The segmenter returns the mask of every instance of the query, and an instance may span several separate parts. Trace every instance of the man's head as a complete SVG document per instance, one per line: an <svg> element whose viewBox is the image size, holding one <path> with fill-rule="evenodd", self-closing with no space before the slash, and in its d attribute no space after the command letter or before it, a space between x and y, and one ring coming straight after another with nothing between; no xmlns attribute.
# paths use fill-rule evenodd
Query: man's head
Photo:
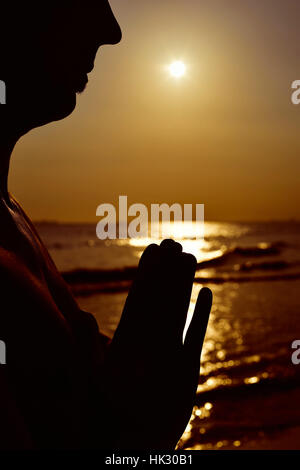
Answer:
<svg viewBox="0 0 300 470"><path fill-rule="evenodd" d="M1 9L0 52L0 79L6 83L6 105L0 105L0 111L19 126L22 134L30 129L67 116L73 111L76 105L76 93L83 91L87 82L87 74L92 70L97 50L102 44L117 44L121 38L121 31L107 0L57 0L38 2L28 0L24 2L11 1Z"/></svg>

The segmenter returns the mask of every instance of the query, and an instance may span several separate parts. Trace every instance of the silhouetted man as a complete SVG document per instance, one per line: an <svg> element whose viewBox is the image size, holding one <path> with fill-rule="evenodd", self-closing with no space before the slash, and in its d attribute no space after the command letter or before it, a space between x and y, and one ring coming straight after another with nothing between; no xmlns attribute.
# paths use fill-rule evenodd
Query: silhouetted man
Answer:
<svg viewBox="0 0 300 470"><path fill-rule="evenodd" d="M1 5L0 56L0 79L6 84L6 104L0 106L0 294L0 339L6 343L8 364L0 366L0 449L87 449L92 448L173 449L189 421L198 380L200 356L211 304L211 292L204 288L199 295L193 320L183 346L182 337L196 266L194 257L183 253L180 245L170 240L147 248L141 259L137 277L128 296L120 324L111 343L99 331L93 316L80 310L69 289L61 277L31 222L6 187L11 153L18 139L33 128L67 117L76 107L76 92L82 92L87 83L87 73L91 72L97 50L102 44L117 44L121 38L120 28L106 0L60 1L46 2L11 2L5 6Z"/></svg>

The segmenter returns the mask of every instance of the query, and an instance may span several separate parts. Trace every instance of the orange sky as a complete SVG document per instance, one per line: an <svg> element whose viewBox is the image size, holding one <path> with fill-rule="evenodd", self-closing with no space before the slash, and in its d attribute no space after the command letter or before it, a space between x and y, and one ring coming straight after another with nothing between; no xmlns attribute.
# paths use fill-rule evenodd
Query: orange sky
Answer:
<svg viewBox="0 0 300 470"><path fill-rule="evenodd" d="M103 47L98 53L95 69L91 74L87 90L79 97L77 110L65 120L33 131L18 144L13 158L10 188L34 220L96 221L96 207L102 203L116 203L119 195L128 195L129 203L204 203L207 220L263 220L299 218L300 132L300 108L291 104L291 83L300 76L300 6L293 0L263 0L259 2L246 0L112 0L111 4L124 33L121 45ZM171 78L164 67L179 58L187 64L187 75L179 81Z"/></svg>

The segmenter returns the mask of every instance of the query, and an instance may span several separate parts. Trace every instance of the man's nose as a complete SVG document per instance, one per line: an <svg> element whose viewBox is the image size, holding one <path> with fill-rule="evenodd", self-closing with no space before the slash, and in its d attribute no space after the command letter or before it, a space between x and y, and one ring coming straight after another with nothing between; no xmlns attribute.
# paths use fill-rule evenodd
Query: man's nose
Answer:
<svg viewBox="0 0 300 470"><path fill-rule="evenodd" d="M115 18L114 30L111 33L111 38L109 44L113 44L111 45L117 44L121 41L122 37L122 32L120 26L116 20Z"/></svg>
<svg viewBox="0 0 300 470"><path fill-rule="evenodd" d="M105 43L113 45L118 43L121 41L122 37L122 32L120 26L115 17L114 14L111 9L110 5L108 4L106 25L106 32Z"/></svg>

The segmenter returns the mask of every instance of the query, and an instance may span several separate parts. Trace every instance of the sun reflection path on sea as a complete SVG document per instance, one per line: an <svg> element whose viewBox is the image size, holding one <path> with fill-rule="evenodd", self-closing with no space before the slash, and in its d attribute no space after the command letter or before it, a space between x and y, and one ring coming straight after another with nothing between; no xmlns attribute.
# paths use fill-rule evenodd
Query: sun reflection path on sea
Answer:
<svg viewBox="0 0 300 470"><path fill-rule="evenodd" d="M199 263L221 257L227 250L226 241L230 240L232 241L237 240L242 236L248 233L248 229L244 226L236 224L205 222L204 229L199 229L199 222L194 222L190 221L184 222L173 221L160 223L161 229L154 232L160 234L160 238L151 238L151 229L148 237L143 237L124 239L117 239L114 243L118 246L128 246L136 249L135 255L138 260L146 247L153 243L160 244L163 239L169 238L173 239L181 244L184 252L189 253L194 255Z"/></svg>
<svg viewBox="0 0 300 470"><path fill-rule="evenodd" d="M127 241L130 245L142 249L149 245L153 243L159 244L163 239L170 238L175 240L181 243L184 252L190 253L194 255L198 259L196 260L202 259L201 255L204 250L205 253L205 240L202 238L196 238L196 223L190 222L185 225L185 229L183 233L182 228L182 224L177 222L166 224L164 222L164 235L160 238L143 237L131 239ZM141 249L140 256L142 253Z"/></svg>
<svg viewBox="0 0 300 470"><path fill-rule="evenodd" d="M195 256L198 262L201 262L222 256L223 252L221 249L213 250L209 238L218 234L221 236L226 237L232 229L230 225L226 228L224 226L220 232L220 224L206 223L204 227L204 238L199 236L198 222L164 222L162 225L161 238L142 237L123 240L118 240L116 244L123 245L129 245L137 248L137 254L139 258L142 255L143 249L153 243L160 244L163 239L170 238L179 242L182 246L184 252L192 254Z"/></svg>

